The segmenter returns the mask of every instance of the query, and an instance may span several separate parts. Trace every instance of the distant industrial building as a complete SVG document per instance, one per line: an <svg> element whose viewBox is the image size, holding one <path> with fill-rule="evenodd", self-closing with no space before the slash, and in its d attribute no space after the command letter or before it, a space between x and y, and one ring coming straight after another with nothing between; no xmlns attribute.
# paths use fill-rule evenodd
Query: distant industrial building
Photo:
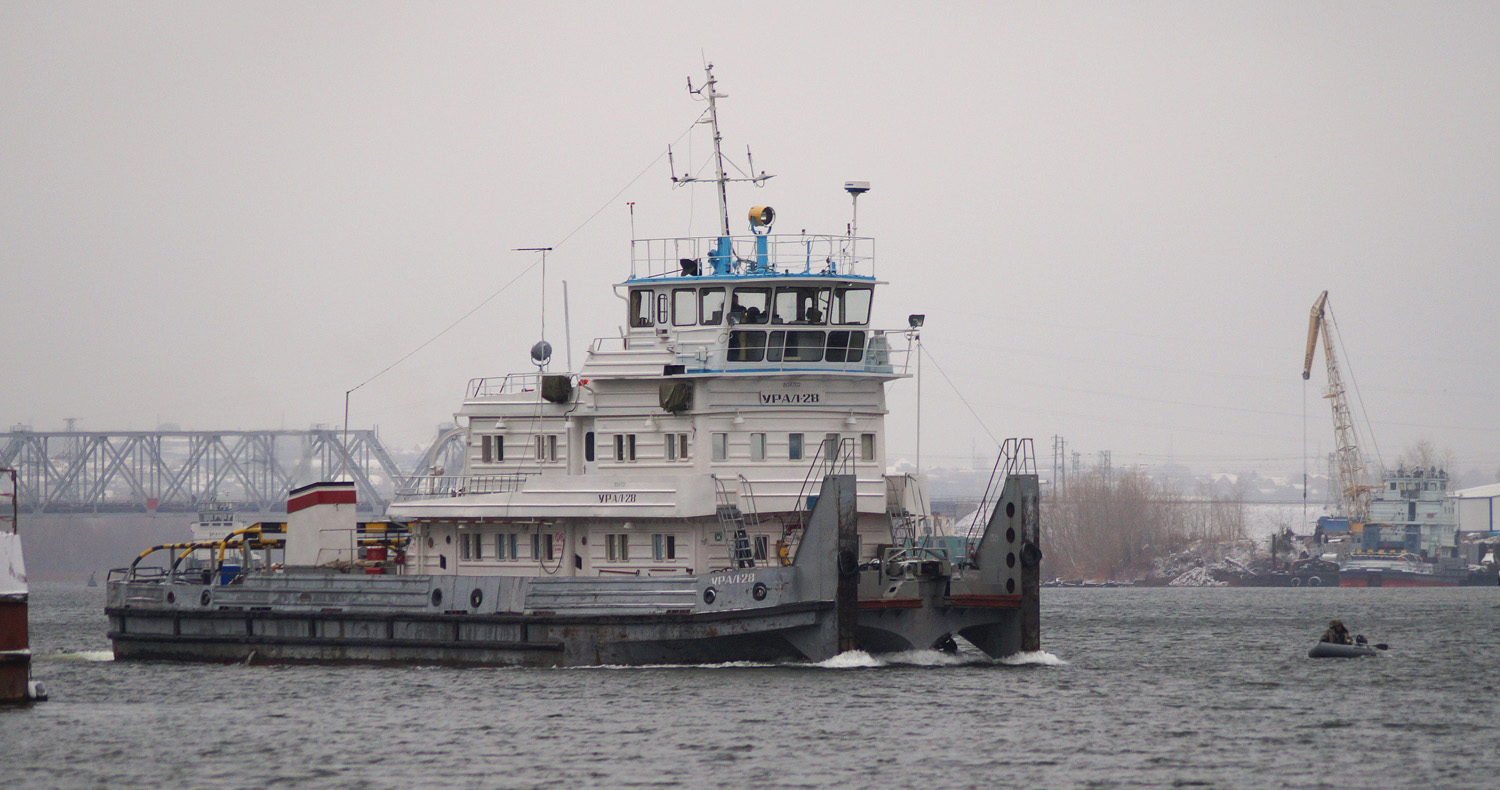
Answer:
<svg viewBox="0 0 1500 790"><path fill-rule="evenodd" d="M1460 532L1471 533L1493 533L1500 530L1497 520L1500 515L1500 508L1496 505L1500 497L1500 483L1453 491L1451 497L1456 501L1459 526Z"/></svg>

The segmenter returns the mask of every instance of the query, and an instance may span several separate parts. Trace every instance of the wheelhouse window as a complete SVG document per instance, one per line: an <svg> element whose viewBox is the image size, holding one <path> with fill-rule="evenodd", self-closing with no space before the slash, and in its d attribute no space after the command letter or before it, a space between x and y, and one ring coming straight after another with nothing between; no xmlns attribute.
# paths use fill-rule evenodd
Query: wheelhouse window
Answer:
<svg viewBox="0 0 1500 790"><path fill-rule="evenodd" d="M688 451L688 434L684 433L666 434L664 452L666 461L688 460L689 456Z"/></svg>
<svg viewBox="0 0 1500 790"><path fill-rule="evenodd" d="M823 331L771 331L766 349L766 360L774 362L817 362L822 360L825 340Z"/></svg>
<svg viewBox="0 0 1500 790"><path fill-rule="evenodd" d="M667 293L661 293L657 295L657 308L656 323L659 325L666 325L669 319L668 312L669 301Z"/></svg>
<svg viewBox="0 0 1500 790"><path fill-rule="evenodd" d="M827 321L829 311L830 289L821 287L801 286L799 287L778 287L775 292L772 323L777 324L808 324L821 325Z"/></svg>
<svg viewBox="0 0 1500 790"><path fill-rule="evenodd" d="M862 361L865 342L865 333L861 331L833 331L828 333L826 346L825 359L830 362L858 362Z"/></svg>
<svg viewBox="0 0 1500 790"><path fill-rule="evenodd" d="M762 461L765 459L766 447L766 433L752 433L750 436L750 457L752 461Z"/></svg>
<svg viewBox="0 0 1500 790"><path fill-rule="evenodd" d="M736 288L733 292L730 310L730 323L735 324L766 324L770 319L770 300L771 288Z"/></svg>
<svg viewBox="0 0 1500 790"><path fill-rule="evenodd" d="M722 323L725 303L725 289L721 287L701 289L699 298L700 306L699 313L702 325L718 325Z"/></svg>
<svg viewBox="0 0 1500 790"><path fill-rule="evenodd" d="M838 325L864 325L869 323L872 294L872 288L847 288L834 291L831 319L831 323Z"/></svg>
<svg viewBox="0 0 1500 790"><path fill-rule="evenodd" d="M690 326L697 323L697 291L693 289L676 289L672 291L673 309L672 323L676 326Z"/></svg>
<svg viewBox="0 0 1500 790"><path fill-rule="evenodd" d="M802 460L804 452L804 434L800 433L790 433L788 436L788 456L789 460Z"/></svg>
<svg viewBox="0 0 1500 790"><path fill-rule="evenodd" d="M652 326L652 291L645 289L638 289L630 291L630 303L629 326L636 328Z"/></svg>
<svg viewBox="0 0 1500 790"><path fill-rule="evenodd" d="M736 331L730 333L727 351L727 361L734 362L759 362L765 360L766 348L766 333L762 331Z"/></svg>

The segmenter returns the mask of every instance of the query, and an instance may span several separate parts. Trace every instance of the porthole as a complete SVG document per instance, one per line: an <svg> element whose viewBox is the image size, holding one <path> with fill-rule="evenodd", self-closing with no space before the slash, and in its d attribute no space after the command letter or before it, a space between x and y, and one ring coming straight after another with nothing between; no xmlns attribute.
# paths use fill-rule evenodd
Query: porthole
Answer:
<svg viewBox="0 0 1500 790"><path fill-rule="evenodd" d="M205 607L210 605L212 599L212 595L210 589L204 589L200 595L200 605L205 606Z"/></svg>
<svg viewBox="0 0 1500 790"><path fill-rule="evenodd" d="M176 596L174 591L168 591L166 598L166 602L169 604L175 604Z"/></svg>
<svg viewBox="0 0 1500 790"><path fill-rule="evenodd" d="M1011 528L1007 528L1006 535L1006 541L1009 543L1014 543L1016 539L1016 534L1014 528L1010 527Z"/></svg>
<svg viewBox="0 0 1500 790"><path fill-rule="evenodd" d="M713 604L716 598L716 590L712 587L707 587L703 593L703 599L705 604Z"/></svg>
<svg viewBox="0 0 1500 790"><path fill-rule="evenodd" d="M441 606L443 599L443 594L441 589L436 588L431 591L431 602L434 607Z"/></svg>
<svg viewBox="0 0 1500 790"><path fill-rule="evenodd" d="M764 601L768 594L768 588L764 583L756 582L752 589L752 596L755 601Z"/></svg>
<svg viewBox="0 0 1500 790"><path fill-rule="evenodd" d="M1007 592L1011 594L1015 594L1016 585L1015 581L1012 577L1012 579L1007 579L1006 586Z"/></svg>
<svg viewBox="0 0 1500 790"><path fill-rule="evenodd" d="M1013 518L1015 514L1015 502L1007 502L1006 507L1006 514L1008 518Z"/></svg>
<svg viewBox="0 0 1500 790"><path fill-rule="evenodd" d="M478 609L481 605L483 601L483 593L479 588L475 588L471 593L469 601L472 608Z"/></svg>
<svg viewBox="0 0 1500 790"><path fill-rule="evenodd" d="M1011 552L1006 554L1006 563L1008 568L1014 568L1016 561L1016 554L1013 552Z"/></svg>

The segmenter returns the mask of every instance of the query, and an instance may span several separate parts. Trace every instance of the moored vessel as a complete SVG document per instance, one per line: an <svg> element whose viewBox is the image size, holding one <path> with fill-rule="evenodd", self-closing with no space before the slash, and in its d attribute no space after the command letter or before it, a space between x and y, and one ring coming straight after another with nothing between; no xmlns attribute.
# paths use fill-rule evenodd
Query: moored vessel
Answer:
<svg viewBox="0 0 1500 790"><path fill-rule="evenodd" d="M45 687L30 677L31 655L29 641L29 591L18 523L17 476L14 469L0 469L0 554L0 704L15 704L46 700Z"/></svg>
<svg viewBox="0 0 1500 790"><path fill-rule="evenodd" d="M470 380L459 413L465 461L458 475L442 470L404 481L383 522L356 522L353 484L323 481L290 491L286 523L250 525L216 538L163 547L165 566L136 565L110 572L108 615L117 659L428 662L541 665L684 663L747 660L820 661L851 648L879 652L952 647L959 636L994 658L1039 649L1039 496L1031 440L1006 440L992 477L985 519L959 549L933 542L923 479L885 473L885 385L908 376L904 359L921 321L890 331L871 325L877 281L872 240L856 235L772 234L775 210L759 205L748 213L748 234L732 236L725 189L733 181L765 182L767 174L728 178L720 148L716 84L711 67L694 96L707 102L716 178L673 177L674 182L711 181L719 188L719 236L633 240L629 277L615 286L627 316L620 336L595 340L578 371L553 372L546 338L531 350L536 371ZM845 187L856 201L869 184L851 181ZM201 570L185 564L193 556L208 558Z"/></svg>

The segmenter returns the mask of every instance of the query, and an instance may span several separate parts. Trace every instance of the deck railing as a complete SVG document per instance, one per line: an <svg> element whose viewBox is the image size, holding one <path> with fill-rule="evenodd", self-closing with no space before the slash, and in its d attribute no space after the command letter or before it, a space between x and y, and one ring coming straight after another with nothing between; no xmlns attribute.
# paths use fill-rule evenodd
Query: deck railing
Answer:
<svg viewBox="0 0 1500 790"><path fill-rule="evenodd" d="M501 474L418 476L399 479L394 502L453 497L471 494L509 493L520 490L534 473L522 472Z"/></svg>
<svg viewBox="0 0 1500 790"><path fill-rule="evenodd" d="M798 234L730 237L732 250L731 273L735 275L770 274L803 274L875 277L874 240L868 237ZM709 259L718 249L718 236L634 240L632 246L631 279L685 276L682 261L696 261L699 276L714 275ZM764 267L758 251L761 238L765 240L766 254Z"/></svg>

